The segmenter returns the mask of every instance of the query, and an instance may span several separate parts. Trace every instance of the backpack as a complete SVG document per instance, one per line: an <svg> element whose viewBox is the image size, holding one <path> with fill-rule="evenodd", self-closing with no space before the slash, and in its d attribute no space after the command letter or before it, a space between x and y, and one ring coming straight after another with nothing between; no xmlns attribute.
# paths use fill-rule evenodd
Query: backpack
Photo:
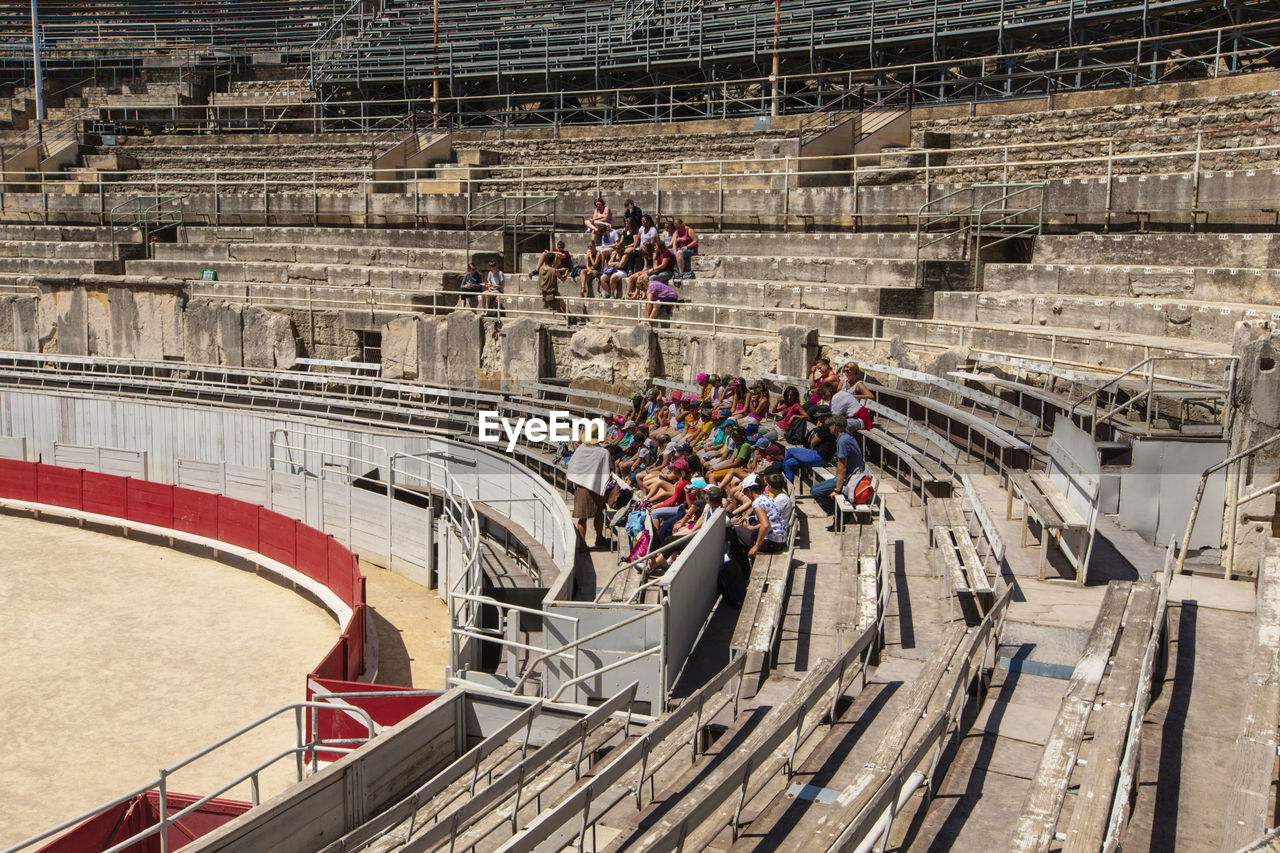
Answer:
<svg viewBox="0 0 1280 853"><path fill-rule="evenodd" d="M858 471L848 478L844 491L845 496L854 505L865 505L871 503L875 495L875 483L873 477L863 471Z"/></svg>
<svg viewBox="0 0 1280 853"><path fill-rule="evenodd" d="M807 421L802 418L797 417L795 421L789 426L785 434L785 439L788 444L794 446L804 446L806 440L809 432L809 425Z"/></svg>

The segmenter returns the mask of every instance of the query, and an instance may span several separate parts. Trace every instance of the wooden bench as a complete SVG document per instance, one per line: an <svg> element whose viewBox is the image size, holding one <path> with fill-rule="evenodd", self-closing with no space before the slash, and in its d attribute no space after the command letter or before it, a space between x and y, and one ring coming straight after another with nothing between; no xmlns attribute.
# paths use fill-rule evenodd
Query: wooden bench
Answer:
<svg viewBox="0 0 1280 853"><path fill-rule="evenodd" d="M925 424L937 418L945 421L945 434L953 440L963 435L965 453L972 458L974 454L974 438L981 439L983 451L981 458L985 469L989 458L998 471L1014 468L1026 468L1040 452L1029 442L1015 436L974 413L962 410L929 397L912 394L869 383L868 388L876 395L876 401L883 403L885 398L897 399L902 405L901 414ZM921 417L913 417L913 409L920 410Z"/></svg>
<svg viewBox="0 0 1280 853"><path fill-rule="evenodd" d="M1131 589L1130 582L1114 581L1109 584L1097 617L1069 681L1057 715L1024 801L1009 847L1011 853L1046 853L1051 847L1072 776L1077 770L1077 759L1102 680L1120 631Z"/></svg>
<svg viewBox="0 0 1280 853"><path fill-rule="evenodd" d="M1078 535L1087 533L1089 529L1088 521L1071 505L1066 496L1050 479L1045 471L1010 471L1008 477L1008 493L1007 518L1014 519L1013 510L1015 498L1023 503L1023 519L1035 518L1041 527L1040 542L1039 579L1044 580L1047 563L1047 543L1049 538L1056 538L1061 546L1063 535ZM1022 546L1026 548L1028 525L1023 525ZM1077 574L1080 584L1085 580L1084 566L1080 566ZM1096 500L1096 484L1093 495Z"/></svg>
<svg viewBox="0 0 1280 853"><path fill-rule="evenodd" d="M752 568L747 588L730 643L731 656L748 655L744 680L745 697L754 696L765 676L777 639L791 577L797 525L794 508L785 547L781 552L758 555Z"/></svg>
<svg viewBox="0 0 1280 853"><path fill-rule="evenodd" d="M957 497L930 500L927 505L927 522L930 533L930 545L935 556L935 572L939 579L941 597L947 597L952 604L956 594L971 594L980 614L988 608L994 590L986 571L985 561L979 555L961 499ZM951 596L945 593L946 586L950 588Z"/></svg>
<svg viewBox="0 0 1280 853"><path fill-rule="evenodd" d="M884 456L886 452L892 455L897 461L894 472L896 478L902 480L903 467L908 471L909 505L913 505L912 499L916 491L916 483L919 482L919 491L922 505L929 496L947 497L951 494L954 478L952 472L940 463L918 452L914 448L879 429L860 433L880 448L879 464L882 471L887 469Z"/></svg>
<svg viewBox="0 0 1280 853"><path fill-rule="evenodd" d="M844 566L839 576L838 605L836 612L837 646L843 650L845 643L882 619L881 602L887 591L880 586L888 580L880 570L882 560L887 560L883 512L867 512L858 523L846 526L841 532L841 555ZM883 636L878 641L883 644Z"/></svg>
<svg viewBox="0 0 1280 853"><path fill-rule="evenodd" d="M906 381L919 383L947 395L946 403L959 410L963 401L968 404L971 412L976 413L979 406L988 410L993 417L994 426L999 426L1001 417L1007 417L1012 423L1008 432L1016 437L1020 427L1033 436L1041 427L1041 421L1036 416L996 396L929 373L884 365L872 364L864 366L867 371L893 377L896 383Z"/></svg>

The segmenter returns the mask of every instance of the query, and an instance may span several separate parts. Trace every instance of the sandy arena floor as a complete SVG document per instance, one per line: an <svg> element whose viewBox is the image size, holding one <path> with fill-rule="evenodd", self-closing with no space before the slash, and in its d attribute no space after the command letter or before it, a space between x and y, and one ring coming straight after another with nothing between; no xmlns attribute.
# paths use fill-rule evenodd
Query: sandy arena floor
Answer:
<svg viewBox="0 0 1280 853"><path fill-rule="evenodd" d="M160 770L273 709L305 698L305 676L338 637L338 626L323 610L288 589L245 571L199 556L55 521L0 514L0 646L5 662L5 685L0 691L0 718L5 724L4 762L0 763L0 849L155 779ZM202 794L294 741L291 715L278 719L172 777L170 790ZM263 799L295 780L292 760L263 774ZM230 794L248 800L247 785Z"/></svg>

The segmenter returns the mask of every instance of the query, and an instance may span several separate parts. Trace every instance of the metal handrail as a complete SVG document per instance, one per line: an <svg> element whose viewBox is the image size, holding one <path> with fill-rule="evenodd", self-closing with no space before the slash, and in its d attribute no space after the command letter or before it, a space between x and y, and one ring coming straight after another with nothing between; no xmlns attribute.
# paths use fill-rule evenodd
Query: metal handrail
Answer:
<svg viewBox="0 0 1280 853"><path fill-rule="evenodd" d="M1219 470L1253 456L1260 451L1280 441L1280 432L1250 446L1205 469L1201 474L1181 544L1175 571L1180 574L1183 572L1191 538L1210 475ZM1234 532L1239 506L1266 495L1280 491L1280 480L1241 497L1235 497L1230 504L1232 532L1228 540L1229 553L1223 577L1229 581L1233 575L1234 553Z"/></svg>
<svg viewBox="0 0 1280 853"><path fill-rule="evenodd" d="M563 656L566 652L576 648L582 644L606 635L616 630L641 620L661 611L661 607L657 605L651 605L624 619L581 637L554 649L548 650L529 661L526 665L525 672L512 688L512 693L518 693L533 672L534 668L552 657Z"/></svg>
<svg viewBox="0 0 1280 853"><path fill-rule="evenodd" d="M163 853L169 851L168 826L206 804L213 799L245 781L251 781L254 802L257 806L257 776L262 770L289 755L296 755L299 782L303 774L303 756L309 752L313 757L313 767L319 751L335 752L344 751L335 744L343 743L366 742L376 735L377 727L369 713L362 708L337 706L324 702L304 701L285 705L250 723L160 772L157 780L116 798L8 848L5 853L22 850L73 827L106 810L155 789L160 795L160 818L158 823L141 831L110 848L103 853L117 853L141 840L160 833L160 845ZM297 740L294 746L279 753L269 760L172 815L166 812L167 779L172 774L287 711L294 711L297 734ZM369 735L364 741L343 740L330 742L319 738L317 727L313 724L311 741L302 743L302 713L304 709L311 709L313 721L319 710L334 711L357 714L364 719Z"/></svg>

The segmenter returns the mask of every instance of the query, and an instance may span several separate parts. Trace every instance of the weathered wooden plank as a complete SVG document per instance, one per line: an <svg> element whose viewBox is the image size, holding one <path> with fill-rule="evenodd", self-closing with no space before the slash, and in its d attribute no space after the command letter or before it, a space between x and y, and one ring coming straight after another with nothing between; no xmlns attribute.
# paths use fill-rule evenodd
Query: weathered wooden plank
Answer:
<svg viewBox="0 0 1280 853"><path fill-rule="evenodd" d="M978 555L972 538L967 529L963 527L951 528L966 574L969 579L969 586L976 593L992 593L992 587L984 569L982 560Z"/></svg>
<svg viewBox="0 0 1280 853"><path fill-rule="evenodd" d="M877 792L872 784L892 767L923 719L946 671L959 650L966 631L961 625L952 625L916 680L907 699L884 734L875 752L855 778L841 793L829 811L816 823L812 833L794 833L782 840L777 849L786 853L809 853L813 850L827 850Z"/></svg>
<svg viewBox="0 0 1280 853"><path fill-rule="evenodd" d="M1280 722L1280 539L1271 539L1266 546L1260 566L1255 609L1254 646L1243 711L1236 741L1226 808L1224 812L1222 833L1218 849L1229 853L1249 843L1263 834L1268 824L1270 788L1275 772L1277 743L1277 726Z"/></svg>
<svg viewBox="0 0 1280 853"><path fill-rule="evenodd" d="M1048 501L1026 471L1010 471L1008 475L1010 486L1023 500L1032 514L1046 527L1060 529L1066 525L1062 518Z"/></svg>
<svg viewBox="0 0 1280 853"><path fill-rule="evenodd" d="M966 592L972 592L965 574L957 548L957 538L955 528L938 526L933 528L933 536L935 547L942 562L942 569L950 580L953 593Z"/></svg>
<svg viewBox="0 0 1280 853"><path fill-rule="evenodd" d="M1131 586L1127 581L1110 583L1092 629L1064 694L1060 708L1021 810L1009 847L1011 853L1040 853L1049 849L1096 694L1117 641Z"/></svg>
<svg viewBox="0 0 1280 853"><path fill-rule="evenodd" d="M1112 806L1133 704L1138 690L1142 658L1150 637L1152 619L1158 604L1159 590L1155 584L1142 584L1131 589L1125 622L1103 698L1103 703L1092 742L1093 757L1080 786L1063 848L1063 853L1095 853L1102 847Z"/></svg>
<svg viewBox="0 0 1280 853"><path fill-rule="evenodd" d="M1048 501L1067 527L1083 529L1088 526L1085 520L1056 485L1052 483L1046 472L1040 471L1033 471L1030 476L1032 481Z"/></svg>

